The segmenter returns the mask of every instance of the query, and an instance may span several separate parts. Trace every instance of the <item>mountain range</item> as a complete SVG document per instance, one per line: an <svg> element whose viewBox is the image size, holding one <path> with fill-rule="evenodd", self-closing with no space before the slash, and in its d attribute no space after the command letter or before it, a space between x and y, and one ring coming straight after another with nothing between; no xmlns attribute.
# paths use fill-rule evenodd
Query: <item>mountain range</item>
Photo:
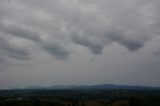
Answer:
<svg viewBox="0 0 160 106"><path fill-rule="evenodd" d="M122 85L106 84L102 84L98 85L59 85L44 87L46 86L29 86L22 89L68 89L83 90L160 90L160 87L156 87L144 86L136 86L126 85Z"/></svg>

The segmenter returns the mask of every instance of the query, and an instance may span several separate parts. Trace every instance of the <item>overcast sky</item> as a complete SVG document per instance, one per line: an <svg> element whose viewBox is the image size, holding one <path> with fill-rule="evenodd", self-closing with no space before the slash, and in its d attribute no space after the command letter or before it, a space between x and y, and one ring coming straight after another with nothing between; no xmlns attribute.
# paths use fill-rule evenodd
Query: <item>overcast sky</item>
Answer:
<svg viewBox="0 0 160 106"><path fill-rule="evenodd" d="M106 83L113 84L141 85L154 86L160 86L160 0L0 0L0 88L11 88L38 85L48 86L53 85L67 85L74 84L78 85L89 84L102 84Z"/></svg>

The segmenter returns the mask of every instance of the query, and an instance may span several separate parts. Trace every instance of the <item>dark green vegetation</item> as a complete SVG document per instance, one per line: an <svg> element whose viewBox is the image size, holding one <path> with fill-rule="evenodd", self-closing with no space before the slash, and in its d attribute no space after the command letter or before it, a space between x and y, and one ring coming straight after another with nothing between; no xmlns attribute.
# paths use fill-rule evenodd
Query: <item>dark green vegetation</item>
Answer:
<svg viewBox="0 0 160 106"><path fill-rule="evenodd" d="M160 106L160 91L156 90L2 90L4 91L0 91L0 106Z"/></svg>

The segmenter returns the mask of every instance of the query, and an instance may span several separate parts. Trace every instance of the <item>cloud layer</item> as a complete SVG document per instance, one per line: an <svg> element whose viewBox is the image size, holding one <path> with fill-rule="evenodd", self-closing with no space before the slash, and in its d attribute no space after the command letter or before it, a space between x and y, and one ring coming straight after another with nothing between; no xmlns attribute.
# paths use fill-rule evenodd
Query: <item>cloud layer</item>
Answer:
<svg viewBox="0 0 160 106"><path fill-rule="evenodd" d="M125 47L130 51L135 51L143 47L145 44L147 42L154 37L159 36L159 28L158 30L159 22L159 14L158 16L159 8L159 1L155 0L151 2L144 0L140 1L136 0L131 1L123 0L109 0L105 1L91 0L84 1L76 0L58 0L60 1L53 0L49 0L45 1L41 0L37 1L27 0L12 0L8 1L6 0L2 0L0 5L1 11L0 10L1 17L0 26L1 38L2 40L8 36L8 40L11 37L17 38L17 43L19 38L25 39L29 42L33 42L52 55L60 59L68 58L70 53L67 49L68 45L72 45L77 44L85 47L89 49L93 55L98 55L102 54L104 46L111 44L112 42L116 42L121 45ZM1 47L2 51L7 52L9 58L22 59L29 59L29 55L33 55L30 53L22 50L13 46L9 46L9 43L4 43L5 47ZM0 56L4 58L3 54ZM50 40L48 44L46 43ZM9 42L7 41L3 41L4 42Z"/></svg>
<svg viewBox="0 0 160 106"><path fill-rule="evenodd" d="M115 51L114 45L116 45L116 53L125 54L126 52L132 54L131 56L127 57L127 59L139 53L144 52L144 54L149 55L146 53L149 53L155 56L159 56L160 49L158 48L159 43L152 43L154 42L159 42L154 39L159 39L160 33L160 1L158 0L91 0L0 0L0 66L8 64L26 62L36 63L40 60L47 64L48 57L56 61L61 60L70 60L74 63L76 61L80 61L80 63L83 63L82 57L75 57L80 55L97 56L107 56L110 54L105 52L106 49ZM139 61L146 60L143 58L139 58ZM147 52L145 52L146 49L152 52ZM121 53L123 49L125 52ZM125 61L129 60L122 60Z"/></svg>

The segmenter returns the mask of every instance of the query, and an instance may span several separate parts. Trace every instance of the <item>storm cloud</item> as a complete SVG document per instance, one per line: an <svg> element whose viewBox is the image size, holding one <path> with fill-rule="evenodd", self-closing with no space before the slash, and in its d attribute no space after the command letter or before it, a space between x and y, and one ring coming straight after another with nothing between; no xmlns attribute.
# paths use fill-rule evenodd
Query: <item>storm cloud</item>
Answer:
<svg viewBox="0 0 160 106"><path fill-rule="evenodd" d="M107 34L106 37L111 40L120 44L124 46L130 51L135 51L143 47L144 46L144 42L142 42L132 39L125 37L121 35L119 35L115 33L109 33L111 34Z"/></svg>
<svg viewBox="0 0 160 106"><path fill-rule="evenodd" d="M96 42L92 41L86 37L73 36L72 39L73 42L80 45L87 47L92 53L96 55L100 55L101 54L103 49L103 45L97 44Z"/></svg>
<svg viewBox="0 0 160 106"><path fill-rule="evenodd" d="M44 49L49 53L55 56L56 56L57 59L64 59L68 58L69 54L69 51L66 50L63 45L57 42L56 42L52 41L54 42L49 43L51 42L48 43L48 42L43 45L43 49Z"/></svg>
<svg viewBox="0 0 160 106"><path fill-rule="evenodd" d="M10 57L16 59L25 60L29 60L30 59L30 55L29 50L26 50L28 49L22 46L19 46L14 44L13 41L10 41L6 39L8 38L0 37L0 53L2 58L3 56L3 58L7 56L8 57Z"/></svg>

